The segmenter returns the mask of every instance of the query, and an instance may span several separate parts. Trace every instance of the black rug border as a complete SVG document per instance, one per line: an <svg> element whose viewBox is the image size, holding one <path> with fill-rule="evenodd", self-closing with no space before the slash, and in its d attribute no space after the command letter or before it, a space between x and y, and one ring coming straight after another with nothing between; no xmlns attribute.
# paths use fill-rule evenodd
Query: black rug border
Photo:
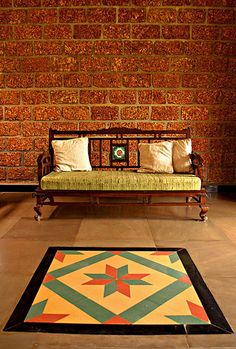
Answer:
<svg viewBox="0 0 236 349"><path fill-rule="evenodd" d="M2 331L11 332L37 332L56 333L79 334L97 334L130 335L142 335L195 334L232 334L233 331L226 319L224 315L206 284L189 254L185 248L174 248L168 247L164 248L144 247L88 247L54 246L48 248L44 256L32 277L13 312ZM126 325L75 324L37 323L25 323L24 320L29 310L48 269L58 250L73 250L112 251L123 251L127 250L132 251L176 251L185 268L210 320L211 324L207 325L201 325L197 324L193 325Z"/></svg>

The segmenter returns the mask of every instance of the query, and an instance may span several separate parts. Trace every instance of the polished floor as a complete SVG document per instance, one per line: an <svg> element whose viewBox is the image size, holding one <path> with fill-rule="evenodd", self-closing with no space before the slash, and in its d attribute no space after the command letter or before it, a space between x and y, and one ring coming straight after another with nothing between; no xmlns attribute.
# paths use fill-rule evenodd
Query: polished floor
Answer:
<svg viewBox="0 0 236 349"><path fill-rule="evenodd" d="M87 335L40 333L29 333L3 332L2 329L10 316L35 270L49 246L120 247L179 247L186 248L215 298L232 328L236 328L236 195L209 195L209 219L206 223L197 220L199 212L197 208L154 207L150 208L136 207L102 207L98 208L69 206L57 209L48 207L43 208L44 219L40 222L34 221L32 208L34 201L29 193L0 193L0 200L0 314L0 349L6 349L15 348L20 349L37 348L41 349L82 348L143 348L147 349L152 348L236 348L236 335L221 334L217 335L175 335L149 336Z"/></svg>

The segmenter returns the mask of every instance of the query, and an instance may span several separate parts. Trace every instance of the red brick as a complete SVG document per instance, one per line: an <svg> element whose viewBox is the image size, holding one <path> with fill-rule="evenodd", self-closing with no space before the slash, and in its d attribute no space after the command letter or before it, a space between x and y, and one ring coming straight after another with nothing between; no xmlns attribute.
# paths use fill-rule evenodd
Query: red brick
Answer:
<svg viewBox="0 0 236 349"><path fill-rule="evenodd" d="M95 54L102 55L118 55L122 53L122 50L123 46L122 42L116 41L98 41L100 42L95 42L95 46L94 51L95 49Z"/></svg>
<svg viewBox="0 0 236 349"><path fill-rule="evenodd" d="M5 107L5 119L8 120L19 120L24 121L22 120L27 120L31 119L31 111L29 107L19 106L16 106L12 107Z"/></svg>
<svg viewBox="0 0 236 349"><path fill-rule="evenodd" d="M0 66L1 72L6 73L14 73L19 71L20 70L19 65L19 60L14 58L2 58L1 56L0 61L1 68Z"/></svg>
<svg viewBox="0 0 236 349"><path fill-rule="evenodd" d="M234 56L236 55L236 43L232 42L229 43L225 42L217 42L215 46L215 53L219 55L223 55Z"/></svg>
<svg viewBox="0 0 236 349"><path fill-rule="evenodd" d="M137 128L143 130L161 130L166 129L166 127L165 123L157 122L137 122Z"/></svg>
<svg viewBox="0 0 236 349"><path fill-rule="evenodd" d="M96 72L101 71L110 71L111 66L110 63L110 59L105 57L89 57L85 56L81 58L80 67L81 71L92 71Z"/></svg>
<svg viewBox="0 0 236 349"><path fill-rule="evenodd" d="M214 183L218 184L225 183L223 184L231 183L234 181L234 177L233 168L225 168L227 169L220 167L215 168L215 167L209 169L208 182L209 183Z"/></svg>
<svg viewBox="0 0 236 349"><path fill-rule="evenodd" d="M0 56L4 56L5 54L5 43L4 42L0 42Z"/></svg>
<svg viewBox="0 0 236 349"><path fill-rule="evenodd" d="M120 57L116 57L112 59L112 63L111 70L114 71L119 71L123 72L127 71L128 72L137 71L139 66L138 65L138 60L135 58Z"/></svg>
<svg viewBox="0 0 236 349"><path fill-rule="evenodd" d="M71 39L72 37L72 30L70 25L64 24L56 25L56 24L54 25L46 25L44 28L44 38L47 39Z"/></svg>
<svg viewBox="0 0 236 349"><path fill-rule="evenodd" d="M52 71L67 72L74 71L78 71L79 69L79 62L77 57L53 57L52 60Z"/></svg>
<svg viewBox="0 0 236 349"><path fill-rule="evenodd" d="M22 98L23 104L44 104L48 103L48 91L36 90L27 90L29 91L22 92Z"/></svg>
<svg viewBox="0 0 236 349"><path fill-rule="evenodd" d="M126 87L150 87L151 85L151 75L147 74L124 74L123 79L123 85Z"/></svg>
<svg viewBox="0 0 236 349"><path fill-rule="evenodd" d="M22 126L23 136L27 137L32 136L43 136L48 135L50 125L49 122L29 122L27 121L22 124Z"/></svg>
<svg viewBox="0 0 236 349"><path fill-rule="evenodd" d="M1 105L18 104L20 103L20 96L19 92L11 91L0 91L0 103Z"/></svg>
<svg viewBox="0 0 236 349"><path fill-rule="evenodd" d="M36 74L35 77L35 87L61 87L62 85L62 76L61 74L51 73L43 73L41 74Z"/></svg>
<svg viewBox="0 0 236 349"><path fill-rule="evenodd" d="M59 107L53 106L47 106L40 107L42 106L38 106L34 108L34 119L37 120L41 121L42 120L59 120L61 116L61 110Z"/></svg>
<svg viewBox="0 0 236 349"><path fill-rule="evenodd" d="M80 122L79 125L79 130L84 130L88 131L99 130L105 128L106 128L106 123L104 122Z"/></svg>
<svg viewBox="0 0 236 349"><path fill-rule="evenodd" d="M103 31L103 37L106 39L129 39L131 35L131 28L129 24L115 24L113 25L105 25Z"/></svg>
<svg viewBox="0 0 236 349"><path fill-rule="evenodd" d="M222 124L218 123L210 122L197 122L199 123L195 123L194 132L194 136L201 137L204 135L204 137L218 137L222 136Z"/></svg>
<svg viewBox="0 0 236 349"><path fill-rule="evenodd" d="M138 8L132 7L130 8L119 8L118 17L118 21L123 23L127 22L128 23L134 23L139 22L137 23L145 22L146 18L146 9L144 8Z"/></svg>
<svg viewBox="0 0 236 349"><path fill-rule="evenodd" d="M209 150L209 139L207 138L192 138L192 146L194 151L197 152L208 152Z"/></svg>
<svg viewBox="0 0 236 349"><path fill-rule="evenodd" d="M178 22L183 23L204 23L206 16L206 11L201 9L179 9L178 14Z"/></svg>
<svg viewBox="0 0 236 349"><path fill-rule="evenodd" d="M173 106L153 106L152 109L151 119L154 120L178 120L179 118L179 107Z"/></svg>
<svg viewBox="0 0 236 349"><path fill-rule="evenodd" d="M223 156L223 165L227 166L228 167L236 167L236 154L232 154L226 153Z"/></svg>
<svg viewBox="0 0 236 349"><path fill-rule="evenodd" d="M51 91L50 96L52 105L53 104L74 104L78 103L78 91L74 90L54 90L56 91Z"/></svg>
<svg viewBox="0 0 236 349"><path fill-rule="evenodd" d="M35 173L33 168L24 167L20 167L16 168L12 167L14 168L9 168L7 172L7 178L10 180L34 180Z"/></svg>
<svg viewBox="0 0 236 349"><path fill-rule="evenodd" d="M223 74L215 74L212 83L212 87L215 88L228 88L229 86L232 88L236 88L236 77L235 75L222 73Z"/></svg>
<svg viewBox="0 0 236 349"><path fill-rule="evenodd" d="M0 180L5 180L6 178L6 169L4 168L0 168Z"/></svg>
<svg viewBox="0 0 236 349"><path fill-rule="evenodd" d="M185 45L185 52L187 55L191 55L195 56L200 55L211 55L212 53L212 43L210 42L205 42L199 41L201 42L186 42Z"/></svg>
<svg viewBox="0 0 236 349"><path fill-rule="evenodd" d="M41 5L41 1L39 0L14 0L14 6L17 7L39 7Z"/></svg>
<svg viewBox="0 0 236 349"><path fill-rule="evenodd" d="M187 25L164 25L162 28L162 32L163 38L168 39L189 39L190 37L190 27Z"/></svg>
<svg viewBox="0 0 236 349"><path fill-rule="evenodd" d="M5 88L5 76L2 74L0 74L0 88L3 88L1 89ZM1 120L1 116L0 118Z"/></svg>
<svg viewBox="0 0 236 349"><path fill-rule="evenodd" d="M117 127L120 128L118 127L123 128L134 128L136 127L136 123L135 122L131 122L119 121L117 122L111 122L108 124L109 128Z"/></svg>
<svg viewBox="0 0 236 349"><path fill-rule="evenodd" d="M222 4L222 0L193 0L193 4L191 5L196 6L207 6L211 7L220 6Z"/></svg>
<svg viewBox="0 0 236 349"><path fill-rule="evenodd" d="M138 6L160 6L161 4L161 0L132 0L132 4Z"/></svg>
<svg viewBox="0 0 236 349"><path fill-rule="evenodd" d="M140 66L141 70L146 71L153 71L157 72L160 71L160 72L169 70L169 59L167 58L159 58L155 57L157 58L142 58L140 61Z"/></svg>
<svg viewBox="0 0 236 349"><path fill-rule="evenodd" d="M40 154L39 152L25 152L24 154L23 165L27 167L37 167L37 159Z"/></svg>
<svg viewBox="0 0 236 349"><path fill-rule="evenodd" d="M0 125L0 135L3 136L14 136L18 135L20 131L19 127L19 123L17 122L1 122Z"/></svg>
<svg viewBox="0 0 236 349"><path fill-rule="evenodd" d="M178 6L191 5L191 0L163 0L163 1L162 5L165 6Z"/></svg>
<svg viewBox="0 0 236 349"><path fill-rule="evenodd" d="M154 52L155 54L166 55L179 55L183 54L184 50L183 42L179 41L176 41L167 40L163 41L158 41L155 43Z"/></svg>
<svg viewBox="0 0 236 349"><path fill-rule="evenodd" d="M144 104L165 104L166 102L166 93L165 91L155 90L144 90L138 92L139 99L139 103Z"/></svg>
<svg viewBox="0 0 236 349"><path fill-rule="evenodd" d="M101 90L81 90L80 93L80 103L83 104L105 104L107 95L107 91Z"/></svg>
<svg viewBox="0 0 236 349"><path fill-rule="evenodd" d="M221 36L222 40L236 40L236 28L232 26L233 27L226 27L222 28L222 34Z"/></svg>
<svg viewBox="0 0 236 349"><path fill-rule="evenodd" d="M2 25L0 27L0 39L5 40L12 39L13 35L13 30L12 26L8 26Z"/></svg>
<svg viewBox="0 0 236 349"><path fill-rule="evenodd" d="M120 87L121 85L121 78L119 74L113 73L103 73L101 74L94 74L93 79L93 85L97 87L102 87L106 88L115 87Z"/></svg>
<svg viewBox="0 0 236 349"><path fill-rule="evenodd" d="M150 42L146 41L125 41L124 44L124 53L130 55L128 54L135 55L148 55L153 53L153 44L150 40Z"/></svg>
<svg viewBox="0 0 236 349"><path fill-rule="evenodd" d="M209 148L212 153L218 152L233 153L231 152L235 153L236 151L236 145L235 138L223 138L225 139L219 138L220 139L212 138L214 139L210 139L210 141Z"/></svg>
<svg viewBox="0 0 236 349"><path fill-rule="evenodd" d="M191 58L183 57L185 58L180 57L182 58L173 58L172 57L170 67L171 65L171 71L176 72L192 72L195 68L196 64L196 60L195 58Z"/></svg>
<svg viewBox="0 0 236 349"><path fill-rule="evenodd" d="M74 36L73 34L74 39L99 39L101 36L101 25L91 25L83 24L81 25L74 25Z"/></svg>
<svg viewBox="0 0 236 349"><path fill-rule="evenodd" d="M19 166L21 163L21 154L17 152L8 152L10 153L1 152L0 155L0 166L7 166L5 167L12 166Z"/></svg>
<svg viewBox="0 0 236 349"><path fill-rule="evenodd" d="M147 21L151 23L172 23L176 22L177 16L176 10L172 8L150 8L148 12Z"/></svg>
<svg viewBox="0 0 236 349"><path fill-rule="evenodd" d="M5 10L0 10L0 20L1 24L16 24L25 23L26 21L26 11L24 10L16 10L6 9L8 10L3 9Z"/></svg>
<svg viewBox="0 0 236 349"><path fill-rule="evenodd" d="M129 107L123 107L121 110L121 119L128 120L147 120L149 117L149 107L147 106L131 106Z"/></svg>
<svg viewBox="0 0 236 349"><path fill-rule="evenodd" d="M204 90L196 91L196 102L199 104L213 104L220 103L221 101L221 92L218 90L212 90L206 89L208 90Z"/></svg>
<svg viewBox="0 0 236 349"><path fill-rule="evenodd" d="M86 21L86 14L85 9L65 8L63 8L59 10L59 22L62 23L81 23Z"/></svg>
<svg viewBox="0 0 236 349"><path fill-rule="evenodd" d="M209 112L208 108L200 106L192 106L188 107L182 107L181 110L181 116L183 120L208 120L209 118ZM205 135L205 133L201 134L204 135Z"/></svg>
<svg viewBox="0 0 236 349"><path fill-rule="evenodd" d="M231 71L236 71L236 59L234 58L230 59L229 58L228 70Z"/></svg>
<svg viewBox="0 0 236 349"><path fill-rule="evenodd" d="M226 137L235 137L236 131L236 123L234 122L230 122L232 123L225 123L224 128L224 134L222 134Z"/></svg>
<svg viewBox="0 0 236 349"><path fill-rule="evenodd" d="M235 104L236 96L236 90L221 90L223 91L219 91L221 92L222 102L223 103L231 105L229 104Z"/></svg>
<svg viewBox="0 0 236 349"><path fill-rule="evenodd" d="M133 25L132 28L132 38L135 39L159 39L160 37L160 26L158 25L154 25Z"/></svg>
<svg viewBox="0 0 236 349"><path fill-rule="evenodd" d="M10 88L26 88L33 87L33 76L28 74L11 74L13 75L8 75L6 78L6 86Z"/></svg>
<svg viewBox="0 0 236 349"><path fill-rule="evenodd" d="M33 51L33 46L31 42L26 41L24 42L7 42L6 45L6 49L7 55L18 56L28 56L32 55Z"/></svg>
<svg viewBox="0 0 236 349"><path fill-rule="evenodd" d="M198 25L194 26L193 24L192 29L192 38L195 40L216 40L219 38L220 28L216 26L207 26L201 25L203 26Z"/></svg>
<svg viewBox="0 0 236 349"><path fill-rule="evenodd" d="M153 74L153 86L156 87L166 88L167 87L179 87L180 85L180 78L179 74Z"/></svg>
<svg viewBox="0 0 236 349"><path fill-rule="evenodd" d="M15 28L14 35L14 39L20 40L37 39L41 39L42 37L42 27L38 25L23 25L21 24L20 26L16 26Z"/></svg>
<svg viewBox="0 0 236 349"><path fill-rule="evenodd" d="M197 60L196 69L196 71L201 72L225 72L227 69L228 63L227 59L219 57L217 58L213 58L209 57L205 58L206 57L202 57Z"/></svg>
<svg viewBox="0 0 236 349"><path fill-rule="evenodd" d="M92 53L93 43L88 41L89 42L83 41L66 41L64 44L64 48L65 54L74 54L72 55L79 54L90 54Z"/></svg>
<svg viewBox="0 0 236 349"><path fill-rule="evenodd" d="M209 9L208 12L208 22L210 23L223 24L227 24L234 23L234 11L230 9Z"/></svg>
<svg viewBox="0 0 236 349"><path fill-rule="evenodd" d="M90 87L91 85L91 79L89 75L85 74L65 74L64 79L64 83L65 87L78 87L76 88L83 87Z"/></svg>
<svg viewBox="0 0 236 349"><path fill-rule="evenodd" d="M0 141L0 148L1 152L3 150L5 150L5 139L1 138Z"/></svg>
<svg viewBox="0 0 236 349"><path fill-rule="evenodd" d="M91 116L93 120L113 120L118 119L118 114L119 110L118 107L111 106L113 107L107 106L97 106L99 107L93 106L95 107L91 107Z"/></svg>
<svg viewBox="0 0 236 349"><path fill-rule="evenodd" d="M185 87L189 87L187 88L193 87L191 88L211 87L212 80L210 75L208 74L184 74L182 78L182 86Z"/></svg>
<svg viewBox="0 0 236 349"><path fill-rule="evenodd" d="M88 8L87 13L87 20L88 22L97 23L105 23L116 22L116 9L114 8Z"/></svg>
<svg viewBox="0 0 236 349"><path fill-rule="evenodd" d="M34 51L36 55L58 55L62 53L62 44L61 42L49 41L48 40L42 42L38 41L34 43Z"/></svg>
<svg viewBox="0 0 236 349"><path fill-rule="evenodd" d="M225 106L220 105L216 106L213 106L211 109L211 120L216 121L235 121L236 119L236 110L235 105Z"/></svg>
<svg viewBox="0 0 236 349"><path fill-rule="evenodd" d="M0 8L3 7L1 8L7 7L11 7L12 5L12 0L1 0L0 7Z"/></svg>
<svg viewBox="0 0 236 349"><path fill-rule="evenodd" d="M71 106L67 107L63 107L63 118L69 120L83 120L90 119L89 110L89 108L88 107L76 106Z"/></svg>
<svg viewBox="0 0 236 349"><path fill-rule="evenodd" d="M43 138L41 137L39 138L35 138L34 143L34 149L37 151L47 151L48 149L48 137Z"/></svg>
<svg viewBox="0 0 236 349"><path fill-rule="evenodd" d="M115 6L122 6L129 5L129 2L131 1L127 0L103 0L102 3L102 4L108 6L106 5Z"/></svg>
<svg viewBox="0 0 236 349"><path fill-rule="evenodd" d="M180 130L185 129L189 127L193 130L195 129L192 127L192 123L188 121L188 122L186 121L182 122L184 121L179 122L181 121L171 121L166 123L168 124L166 126L165 124L165 129L172 130ZM193 135L194 132L191 131Z"/></svg>
<svg viewBox="0 0 236 349"><path fill-rule="evenodd" d="M55 9L32 9L28 11L28 21L31 23L56 23L57 21L57 10Z"/></svg>
<svg viewBox="0 0 236 349"><path fill-rule="evenodd" d="M136 91L130 90L111 90L109 94L109 99L111 103L116 104L135 104L136 102Z"/></svg>
<svg viewBox="0 0 236 349"><path fill-rule="evenodd" d="M6 149L13 151L31 150L32 150L33 139L32 138L28 138L17 137L13 138L9 138L7 141Z"/></svg>
<svg viewBox="0 0 236 349"><path fill-rule="evenodd" d="M223 6L226 6L231 7L229 6L234 7L235 7L235 0L223 0Z"/></svg>
<svg viewBox="0 0 236 349"><path fill-rule="evenodd" d="M187 90L179 91L173 90L167 92L167 103L174 104L191 104L193 101L193 94L191 90Z"/></svg>
<svg viewBox="0 0 236 349"><path fill-rule="evenodd" d="M0 120L3 120L3 107L0 107Z"/></svg>

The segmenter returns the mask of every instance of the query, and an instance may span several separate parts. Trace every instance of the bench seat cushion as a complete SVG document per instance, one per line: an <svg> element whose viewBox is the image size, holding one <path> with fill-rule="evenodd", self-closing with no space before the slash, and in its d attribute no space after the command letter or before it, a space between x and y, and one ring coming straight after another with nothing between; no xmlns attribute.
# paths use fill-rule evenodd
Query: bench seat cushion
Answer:
<svg viewBox="0 0 236 349"><path fill-rule="evenodd" d="M135 171L99 171L85 172L74 171L70 172L52 172L45 176L41 180L41 188L44 190L76 190L107 191L153 191L157 190L164 191L200 190L201 186L200 178L192 174L168 174L138 173Z"/></svg>

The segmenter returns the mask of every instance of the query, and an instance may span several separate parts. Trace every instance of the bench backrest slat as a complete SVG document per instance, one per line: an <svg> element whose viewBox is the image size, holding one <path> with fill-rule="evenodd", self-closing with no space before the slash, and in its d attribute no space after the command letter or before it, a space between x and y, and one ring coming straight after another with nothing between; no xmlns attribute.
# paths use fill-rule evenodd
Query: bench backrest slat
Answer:
<svg viewBox="0 0 236 349"><path fill-rule="evenodd" d="M132 128L108 128L110 129L91 130L87 131L83 130L73 131L57 130L49 129L49 152L53 161L53 155L52 140L64 140L79 137L89 137L89 144L88 151L92 167L98 169L127 169L136 168L140 167L140 161L138 147L139 142L157 142L167 140L174 140L190 138L190 128L179 130L143 130Z"/></svg>

